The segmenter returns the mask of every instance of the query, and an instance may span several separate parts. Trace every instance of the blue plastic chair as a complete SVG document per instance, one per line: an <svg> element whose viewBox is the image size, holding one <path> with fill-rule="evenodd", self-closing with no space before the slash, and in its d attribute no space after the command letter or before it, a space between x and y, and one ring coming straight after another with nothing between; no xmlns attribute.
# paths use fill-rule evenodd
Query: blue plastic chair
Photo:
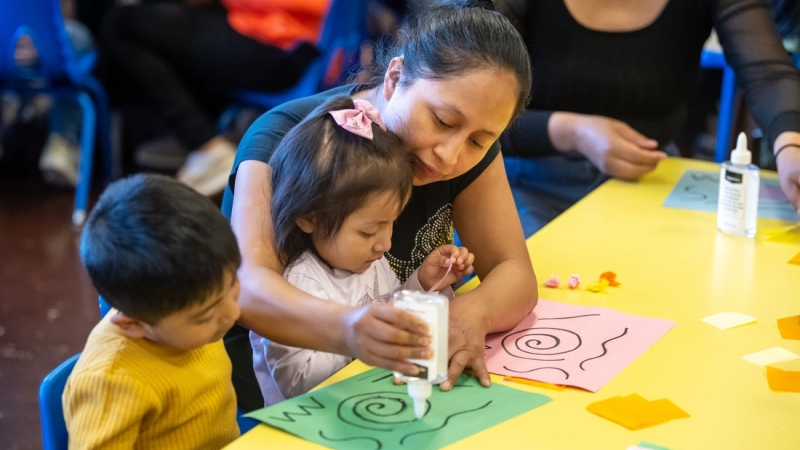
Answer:
<svg viewBox="0 0 800 450"><path fill-rule="evenodd" d="M341 76L347 68L347 64L357 52L362 41L367 40L366 25L366 17L368 0L332 0L324 22L319 42L316 47L320 53L311 63L299 81L292 87L280 92L261 92L238 90L230 91L224 94L238 103L269 109L292 100L312 95L337 84Z"/></svg>
<svg viewBox="0 0 800 450"><path fill-rule="evenodd" d="M55 96L74 99L80 104L83 114L79 173L75 196L75 205L71 221L76 225L82 225L86 216L94 158L95 133L99 132L99 142L104 158L106 177L111 180L115 166L110 137L110 118L106 96L101 84L90 74L96 60L96 52L89 52L79 58L73 51L66 30L59 0L29 0L19 1L5 0L0 2L0 90L15 91L25 95L42 92ZM34 67L18 67L14 61L15 48L18 40L25 35L29 35L38 53L38 60Z"/></svg>
<svg viewBox="0 0 800 450"><path fill-rule="evenodd" d="M43 450L68 450L68 433L63 412L62 395L68 378L72 372L79 357L80 353L70 357L45 377L40 386L39 392L40 414L42 428ZM237 409L237 423L242 434L248 431L260 423L254 419L243 417L242 412Z"/></svg>
<svg viewBox="0 0 800 450"><path fill-rule="evenodd" d="M39 393L40 413L43 437L43 450L68 450L68 435L64 419L62 403L62 394L68 378L81 354L77 354L68 359L46 376L40 386Z"/></svg>
<svg viewBox="0 0 800 450"><path fill-rule="evenodd" d="M726 160L730 151L730 139L733 125L735 110L736 88L736 76L732 67L728 65L722 52L704 49L701 54L701 67L708 68L714 68L723 70L722 86L720 96L720 105L719 109L714 157L714 161L719 163Z"/></svg>

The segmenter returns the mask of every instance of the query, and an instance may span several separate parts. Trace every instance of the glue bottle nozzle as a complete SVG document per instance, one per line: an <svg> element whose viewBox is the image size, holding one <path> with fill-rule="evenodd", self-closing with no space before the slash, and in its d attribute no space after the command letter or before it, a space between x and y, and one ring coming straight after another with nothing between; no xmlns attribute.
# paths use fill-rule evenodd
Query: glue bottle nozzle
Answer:
<svg viewBox="0 0 800 450"><path fill-rule="evenodd" d="M421 420L426 411L427 401L433 391L430 383L424 380L419 381L411 381L407 383L408 391L408 395L412 398L414 405L414 411L416 419Z"/></svg>
<svg viewBox="0 0 800 450"><path fill-rule="evenodd" d="M752 157L750 152L747 146L747 138L745 133L742 132L738 135L736 148L732 151L731 156L731 163L739 165L747 165L751 163Z"/></svg>

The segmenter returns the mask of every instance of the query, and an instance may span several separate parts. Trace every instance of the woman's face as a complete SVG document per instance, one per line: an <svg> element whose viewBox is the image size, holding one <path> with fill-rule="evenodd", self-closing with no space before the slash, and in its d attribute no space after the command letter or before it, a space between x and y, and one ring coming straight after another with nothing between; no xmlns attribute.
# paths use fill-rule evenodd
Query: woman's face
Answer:
<svg viewBox="0 0 800 450"><path fill-rule="evenodd" d="M510 122L518 97L519 85L515 77L508 71L485 69L473 70L461 76L441 80L419 79L408 85L393 84L389 77L402 71L402 60L397 58L391 62L399 71L390 66L383 92L387 100L381 113L387 128L397 134L410 149L413 155L414 185L420 185L450 179L465 173L479 162Z"/></svg>

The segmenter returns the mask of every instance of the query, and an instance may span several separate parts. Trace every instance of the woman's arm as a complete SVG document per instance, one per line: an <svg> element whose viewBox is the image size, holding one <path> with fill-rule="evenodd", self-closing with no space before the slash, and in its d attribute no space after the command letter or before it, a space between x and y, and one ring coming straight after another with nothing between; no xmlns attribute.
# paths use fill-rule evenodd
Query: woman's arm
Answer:
<svg viewBox="0 0 800 450"><path fill-rule="evenodd" d="M404 359L425 357L428 344L427 332L424 323L411 314L384 305L374 304L357 309L314 297L293 286L281 276L282 268L273 248L273 229L270 212L270 167L262 162L250 160L241 163L238 168L231 218L231 222L242 256L242 265L239 271L241 290L239 301L241 312L240 324L271 340L287 345L353 356L369 364L410 374L416 373L416 367Z"/></svg>
<svg viewBox="0 0 800 450"><path fill-rule="evenodd" d="M474 266L482 283L472 291L456 297L450 304L450 348L451 358L448 380L442 383L442 389L450 389L460 373L467 367L471 368L484 386L489 386L490 380L484 361L485 337L487 333L507 330L517 325L536 305L538 298L537 282L527 250L521 225L515 209L511 192L503 165L502 156L498 155L480 176L458 195L454 203L453 217L455 226L463 243L475 256Z"/></svg>

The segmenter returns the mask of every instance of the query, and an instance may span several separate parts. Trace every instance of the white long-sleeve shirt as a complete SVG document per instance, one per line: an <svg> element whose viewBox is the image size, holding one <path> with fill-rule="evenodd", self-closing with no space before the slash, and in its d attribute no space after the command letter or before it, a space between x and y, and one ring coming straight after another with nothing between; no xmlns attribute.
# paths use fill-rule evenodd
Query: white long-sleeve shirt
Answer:
<svg viewBox="0 0 800 450"><path fill-rule="evenodd" d="M342 304L359 307L374 301L388 301L394 291L400 288L422 291L416 270L402 286L385 257L375 261L364 273L354 273L340 269L332 269L311 252L306 252L284 272L284 276L291 284L312 295ZM351 362L353 357L287 346L275 343L251 331L250 339L253 350L254 370L262 392L266 406L305 393ZM448 287L440 292L452 299L452 289Z"/></svg>

